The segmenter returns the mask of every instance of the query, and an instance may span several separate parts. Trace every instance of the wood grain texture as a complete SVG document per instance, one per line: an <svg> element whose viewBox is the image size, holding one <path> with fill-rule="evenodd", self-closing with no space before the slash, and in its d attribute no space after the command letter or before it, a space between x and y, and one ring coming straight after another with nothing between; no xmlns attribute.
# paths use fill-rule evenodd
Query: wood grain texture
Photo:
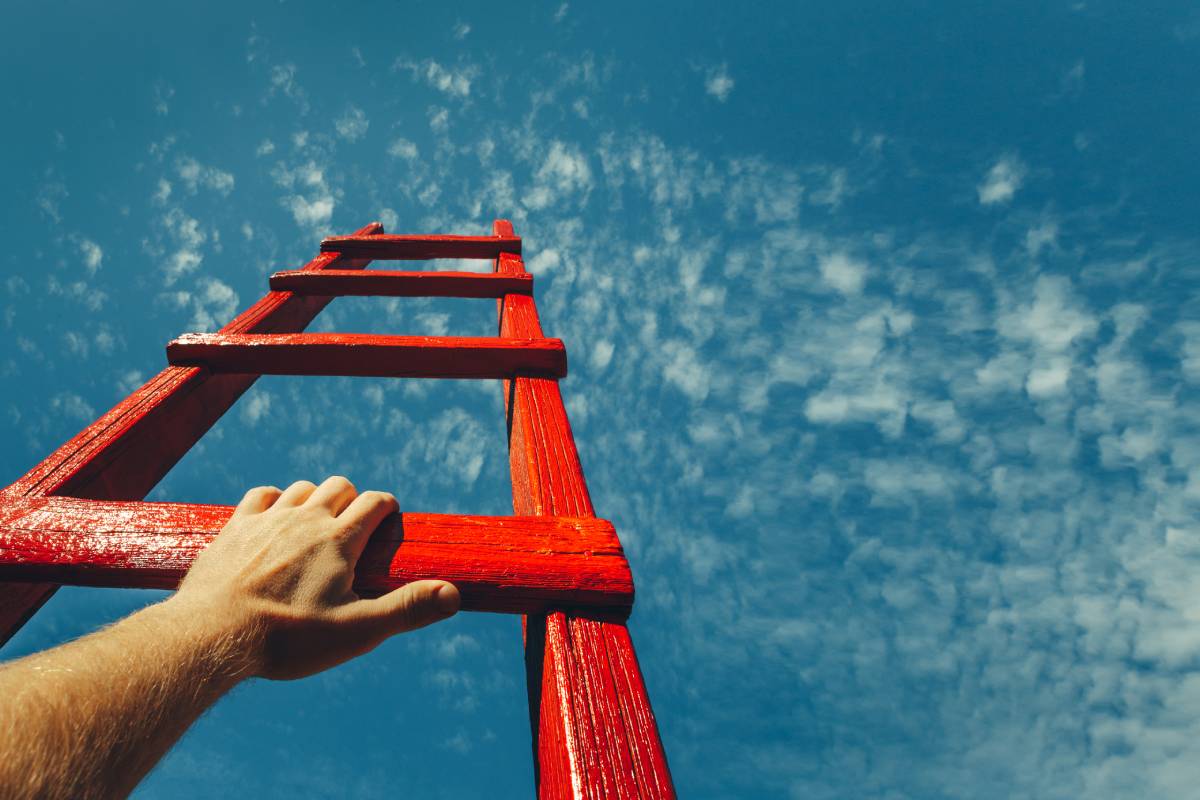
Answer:
<svg viewBox="0 0 1200 800"><path fill-rule="evenodd" d="M360 559L354 587L362 596L376 596L417 579L445 579L459 587L465 610L537 614L553 605L596 611L623 620L632 605L633 587L625 557L611 523L593 518L535 517L499 517L407 513L390 516L380 525ZM175 588L197 556L234 513L231 506L84 500L64 497L37 497L7 504L0 511L0 577L6 580L51 581L62 584L136 588Z"/></svg>
<svg viewBox="0 0 1200 800"><path fill-rule="evenodd" d="M398 235L376 235L366 236L356 235L340 237L329 237L321 242L321 252L337 252L348 258L368 258L378 260L419 260L443 258L493 259L502 253L521 253L521 239L515 236Z"/></svg>
<svg viewBox="0 0 1200 800"><path fill-rule="evenodd" d="M626 625L579 617L563 610L526 618L526 663L538 793L541 798L669 798L675 795L660 736ZM509 444L514 506L518 515L595 516L557 382L519 377L504 384L510 432ZM532 297L509 295L498 302L501 336L542 336L542 331ZM512 253L498 256L495 267L502 275L525 272L521 259ZM492 230L498 235L513 235L511 224L499 219Z"/></svg>
<svg viewBox="0 0 1200 800"><path fill-rule="evenodd" d="M0 507L12 499L51 494L67 494L85 498L138 500L145 496L188 450L257 379L252 375L216 375L198 368L167 367L0 493ZM302 330L329 301L328 297L305 297L286 292L270 292L220 330L225 333L264 333ZM53 592L56 585L0 584L0 645L7 641ZM303 269L315 271L330 268L362 268L370 261L346 259L336 252L327 252L310 261ZM370 223L355 234L365 236L383 232L380 223Z"/></svg>
<svg viewBox="0 0 1200 800"><path fill-rule="evenodd" d="M185 334L167 344L167 358L173 365L201 365L214 372L295 375L325 375L423 378L495 379L518 375L533 375L557 378L565 376L567 368L565 348L559 339L533 338L389 336L385 335L325 333L303 334L211 334Z"/></svg>
<svg viewBox="0 0 1200 800"><path fill-rule="evenodd" d="M531 275L502 275L495 273L485 273L434 271L326 270L321 272L298 271L279 271L271 276L270 285L273 290L294 292L299 294L335 296L449 297L462 298L499 298L508 293L531 294L533 281Z"/></svg>

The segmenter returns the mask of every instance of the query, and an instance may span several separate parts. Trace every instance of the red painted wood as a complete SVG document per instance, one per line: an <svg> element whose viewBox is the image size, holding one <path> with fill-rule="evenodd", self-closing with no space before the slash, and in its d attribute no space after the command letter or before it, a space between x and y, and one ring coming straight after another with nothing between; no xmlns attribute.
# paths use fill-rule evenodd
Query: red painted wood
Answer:
<svg viewBox="0 0 1200 800"><path fill-rule="evenodd" d="M663 747L628 630L625 625L584 618L558 610L526 619L526 663L535 751L538 794L543 798L675 797ZM506 407L510 422L510 463L515 511L520 515L595 516L557 382L531 378L519 378L505 382ZM498 303L501 336L543 336L532 297L508 295ZM502 274L519 274L526 271L518 255L499 255L495 267ZM492 230L498 235L513 235L511 224L499 219Z"/></svg>
<svg viewBox="0 0 1200 800"><path fill-rule="evenodd" d="M202 365L215 372L300 375L329 375L423 378L502 378L514 375L561 377L566 374L566 354L561 340L541 338L451 337L390 336L366 334L315 333L311 334L228 335L224 334L185 334L166 345L168 360L174 365Z"/></svg>
<svg viewBox="0 0 1200 800"><path fill-rule="evenodd" d="M258 377L251 375L218 375L196 368L167 367L0 493L0 508L12 499L49 494L68 494L86 498L136 500L145 496L188 450ZM224 333L264 333L302 330L329 301L328 297L305 297L286 292L270 292L223 328ZM55 584L0 584L0 645L7 641L54 591ZM307 264L304 269L362 268L370 261L345 259L337 252L326 252ZM361 228L355 235L366 236L383 232L378 222Z"/></svg>
<svg viewBox="0 0 1200 800"><path fill-rule="evenodd" d="M367 258L381 260L420 260L442 258L494 259L501 253L521 253L521 239L515 236L394 235L378 235L364 236L356 234L352 236L330 237L321 242L321 252L340 252L344 257Z"/></svg>
<svg viewBox="0 0 1200 800"><path fill-rule="evenodd" d="M464 610L536 614L552 605L599 611L623 620L632 605L633 585L621 546L610 523L592 518L540 517L496 517L405 513L385 519L361 556L354 589L364 596L374 596L419 579L451 580L461 591ZM175 588L199 553L230 519L232 506L98 501L59 497L35 497L6 505L0 515L0 577L6 580L52 581L63 584L137 588Z"/></svg>
<svg viewBox="0 0 1200 800"><path fill-rule="evenodd" d="M348 296L441 297L472 298L499 298L508 293L531 294L533 281L531 275L502 275L495 273L484 273L437 271L420 271L412 272L372 270L368 271L326 270L321 272L283 271L273 274L270 279L271 289L310 295Z"/></svg>

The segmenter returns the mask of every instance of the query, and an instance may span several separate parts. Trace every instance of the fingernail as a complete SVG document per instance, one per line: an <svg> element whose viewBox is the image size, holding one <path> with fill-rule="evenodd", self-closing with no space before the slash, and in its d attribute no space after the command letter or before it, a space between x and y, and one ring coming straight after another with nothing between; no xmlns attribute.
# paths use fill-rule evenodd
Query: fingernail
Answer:
<svg viewBox="0 0 1200 800"><path fill-rule="evenodd" d="M446 616L450 616L454 614L459 610L461 601L460 594L456 587L446 582L435 591L435 605L440 612Z"/></svg>

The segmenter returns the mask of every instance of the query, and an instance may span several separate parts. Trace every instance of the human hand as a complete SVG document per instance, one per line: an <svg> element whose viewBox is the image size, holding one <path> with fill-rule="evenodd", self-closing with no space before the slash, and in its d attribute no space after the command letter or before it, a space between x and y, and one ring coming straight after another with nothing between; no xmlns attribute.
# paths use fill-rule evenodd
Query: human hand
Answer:
<svg viewBox="0 0 1200 800"><path fill-rule="evenodd" d="M374 491L360 493L343 477L329 477L319 487L308 481L298 481L282 492L274 487L257 487L248 491L221 532L194 562L171 602L193 614L201 614L236 639L247 661L246 674L278 679L294 679L314 674L369 651L391 635L419 628L453 615L459 609L460 595L451 583L429 580L413 582L375 599L361 599L351 590L355 565L371 534L386 516L399 510L393 495Z"/></svg>

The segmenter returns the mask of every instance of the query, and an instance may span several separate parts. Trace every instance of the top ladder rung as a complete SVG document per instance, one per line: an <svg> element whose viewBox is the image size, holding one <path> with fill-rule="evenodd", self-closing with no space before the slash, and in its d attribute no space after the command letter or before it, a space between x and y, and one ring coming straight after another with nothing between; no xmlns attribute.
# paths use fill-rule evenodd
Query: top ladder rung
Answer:
<svg viewBox="0 0 1200 800"><path fill-rule="evenodd" d="M299 294L329 296L455 297L466 298L500 298L507 294L531 294L533 280L530 274L511 275L496 273L433 271L408 272L367 270L293 270L274 273L270 279L270 288L275 291L290 291Z"/></svg>
<svg viewBox="0 0 1200 800"><path fill-rule="evenodd" d="M398 235L379 235L366 236L356 235L325 238L321 244L321 252L337 252L344 258L368 258L382 260L419 260L441 258L493 259L504 253L521 254L521 238L513 236Z"/></svg>

